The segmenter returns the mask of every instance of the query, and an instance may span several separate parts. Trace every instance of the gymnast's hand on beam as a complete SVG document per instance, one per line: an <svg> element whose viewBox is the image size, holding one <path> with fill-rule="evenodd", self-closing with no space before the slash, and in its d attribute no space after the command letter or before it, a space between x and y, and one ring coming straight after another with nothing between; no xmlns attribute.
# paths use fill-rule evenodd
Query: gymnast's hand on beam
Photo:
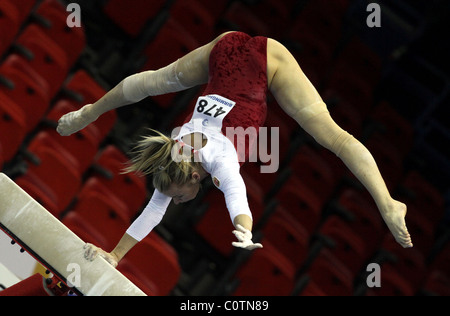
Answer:
<svg viewBox="0 0 450 316"><path fill-rule="evenodd" d="M118 264L117 258L101 249L91 244L88 243L87 242L83 248L85 251L84 255L85 259L89 261L93 261L99 256L103 258L110 264L115 268Z"/></svg>
<svg viewBox="0 0 450 316"><path fill-rule="evenodd" d="M58 122L57 131L61 136L68 136L79 131L83 129L88 125L95 121L99 117L92 113L91 106L93 105L89 104L83 107L77 111L74 111L66 114L61 117Z"/></svg>
<svg viewBox="0 0 450 316"><path fill-rule="evenodd" d="M238 224L237 227L236 225L237 230L234 230L233 233L239 241L240 242L233 242L232 244L234 247L241 248L249 250L253 250L259 248L263 248L262 244L258 243L253 243L252 239L252 235L251 231Z"/></svg>

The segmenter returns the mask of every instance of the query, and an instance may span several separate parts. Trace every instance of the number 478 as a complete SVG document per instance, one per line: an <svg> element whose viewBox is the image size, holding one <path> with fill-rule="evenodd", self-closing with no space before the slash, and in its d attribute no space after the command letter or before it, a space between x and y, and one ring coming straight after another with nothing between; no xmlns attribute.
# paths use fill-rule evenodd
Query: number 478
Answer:
<svg viewBox="0 0 450 316"><path fill-rule="evenodd" d="M202 113L205 115L212 116L215 118L217 118L219 116L228 113L221 107L217 108L217 104L214 104L210 105L207 100L200 100L197 108L197 112ZM213 111L215 110L215 112L213 115Z"/></svg>

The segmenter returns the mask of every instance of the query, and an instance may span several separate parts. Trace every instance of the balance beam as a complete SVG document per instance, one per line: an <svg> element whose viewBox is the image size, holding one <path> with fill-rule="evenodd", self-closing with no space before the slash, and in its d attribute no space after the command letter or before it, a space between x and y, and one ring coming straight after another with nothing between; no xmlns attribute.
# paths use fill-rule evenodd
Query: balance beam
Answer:
<svg viewBox="0 0 450 316"><path fill-rule="evenodd" d="M0 172L0 228L45 267L54 274L63 282L70 286L70 282L74 272L73 266L79 267L78 285L73 287L76 293L87 296L146 296L143 292L122 274L99 256L91 263L84 258L83 246L86 244L75 234L4 174Z"/></svg>

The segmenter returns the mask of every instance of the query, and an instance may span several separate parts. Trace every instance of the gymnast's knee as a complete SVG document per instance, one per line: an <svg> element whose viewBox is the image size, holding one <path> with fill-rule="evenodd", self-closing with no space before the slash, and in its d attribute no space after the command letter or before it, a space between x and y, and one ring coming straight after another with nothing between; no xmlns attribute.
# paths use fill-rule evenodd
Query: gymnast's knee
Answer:
<svg viewBox="0 0 450 316"><path fill-rule="evenodd" d="M329 148L337 157L341 157L343 150L349 142L351 142L356 139L351 134L344 130L339 131L333 138L332 136L333 142L332 140L331 145Z"/></svg>

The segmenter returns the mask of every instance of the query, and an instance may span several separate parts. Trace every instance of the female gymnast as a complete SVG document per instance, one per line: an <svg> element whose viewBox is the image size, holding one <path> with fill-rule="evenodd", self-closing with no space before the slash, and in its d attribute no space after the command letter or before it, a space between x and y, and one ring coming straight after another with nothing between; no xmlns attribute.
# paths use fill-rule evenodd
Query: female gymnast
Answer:
<svg viewBox="0 0 450 316"><path fill-rule="evenodd" d="M193 51L169 65L156 71L146 71L127 77L95 103L86 105L79 110L62 116L56 128L61 135L66 136L81 130L107 111L142 100L147 97L184 90L197 85L207 84L206 90L198 100L192 117L186 121L177 135L169 137L159 133L155 136L144 137L137 147L137 152L126 172L138 172L153 176L154 193L148 205L128 229L116 247L110 253L87 243L85 257L91 261L99 254L114 266L161 221L171 200L176 204L190 201L196 197L202 180L211 175L214 185L223 192L229 213L235 228L233 232L237 239L233 246L250 250L262 248L262 244L252 242L252 215L247 202L245 185L239 171L240 165L250 154L247 145L245 152L237 152L235 144L223 134L227 127L262 127L267 113L266 95L270 91L284 111L320 144L338 156L371 194L383 219L398 243L405 248L413 246L405 221L406 205L392 198L373 158L367 148L333 121L325 104L315 88L304 74L296 60L284 46L275 40L264 37L252 37L242 32L226 32L213 41Z"/></svg>

